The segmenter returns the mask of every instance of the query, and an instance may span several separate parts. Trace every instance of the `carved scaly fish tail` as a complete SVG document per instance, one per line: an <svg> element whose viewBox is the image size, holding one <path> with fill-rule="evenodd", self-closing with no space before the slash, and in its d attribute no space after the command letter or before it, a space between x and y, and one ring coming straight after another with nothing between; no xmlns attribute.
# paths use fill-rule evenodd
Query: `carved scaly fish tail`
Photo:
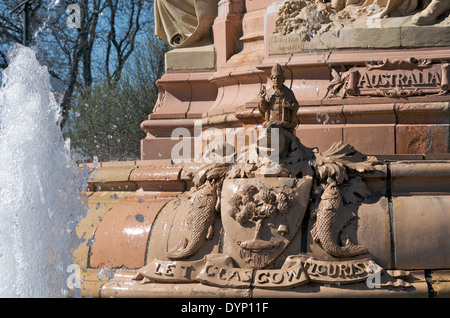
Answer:
<svg viewBox="0 0 450 318"><path fill-rule="evenodd" d="M215 187L210 184L210 182L206 182L203 186L198 189L191 197L192 209L189 216L189 225L190 234L189 238L183 238L178 246L174 249L168 252L167 256L172 259L185 259L195 254L204 243L206 239L212 238L212 229L214 224L216 212L217 193Z"/></svg>
<svg viewBox="0 0 450 318"><path fill-rule="evenodd" d="M356 217L353 213L344 206L340 192L335 182L329 184L322 195L316 214L316 221L311 231L314 241L319 242L324 250L331 255L339 258L355 256L368 253L367 249L361 245L357 245L351 242L346 245L342 246L339 243L339 238L343 229L349 222L351 220Z"/></svg>

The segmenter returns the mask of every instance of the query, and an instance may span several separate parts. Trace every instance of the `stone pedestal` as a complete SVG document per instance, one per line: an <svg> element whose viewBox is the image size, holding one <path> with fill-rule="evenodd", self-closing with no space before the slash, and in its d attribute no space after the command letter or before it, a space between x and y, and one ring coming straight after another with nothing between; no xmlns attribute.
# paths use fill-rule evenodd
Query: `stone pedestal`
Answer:
<svg viewBox="0 0 450 318"><path fill-rule="evenodd" d="M73 254L83 270L83 295L99 297L325 297L410 297L449 296L450 256L447 230L450 226L449 201L450 160L449 27L442 19L429 26L417 26L407 17L360 21L334 29L325 29L305 42L298 33L274 34L283 1L259 0L223 0L218 2L218 14L212 26L213 41L182 49L175 49L167 55L166 74L157 82L163 91L153 113L140 126L148 135L142 142L142 160L120 164L104 163L91 173L88 217L79 224L77 234L87 240ZM198 160L215 139L225 139L234 147L241 136L251 137L261 126L278 127L260 115L261 90L273 82L269 78L275 63L283 68L286 88L298 102L295 133L284 131L286 160L272 181L248 161L242 165ZM302 179L310 181L311 189L292 199L292 190ZM189 152L186 162L174 162L172 149ZM367 284L370 274L381 275L377 287ZM106 266L115 271L115 278L100 277ZM283 186L270 187L284 178L291 180ZM245 146L256 146L256 141L246 137ZM381 267L382 271L367 272L370 265ZM268 241L263 238L278 236L284 239ZM230 131L236 134L230 140L225 138ZM327 212L335 218L327 224ZM255 188L241 185L254 182ZM216 138L205 137L205 131Z"/></svg>
<svg viewBox="0 0 450 318"><path fill-rule="evenodd" d="M261 2L249 1L244 5L243 1L220 1L218 15L213 25L214 44L184 49L176 49L168 54L167 72L158 83L166 91L161 105L142 126L149 136L143 141L142 159L169 159L169 151L152 152L153 145L174 145L166 128L186 127L187 122L156 124L157 119L186 119L203 118L203 123L213 121L216 125L226 127L226 123L219 122L229 114L239 120L232 125L244 127L260 122L256 105L260 88L267 83L269 70L277 62L285 68L288 87L293 90L301 107L298 112L299 124L297 134L305 145L323 150L334 142L340 140L353 145L367 154L380 155L418 155L449 152L450 142L448 137L450 124L449 95L445 91L449 76L446 61L450 61L450 51L445 41L449 28L444 22L431 26L421 27L414 25L407 18L388 18L367 27L356 20L355 25L346 25L338 32L326 32L308 42L302 41L296 33L286 35L274 34L278 10L282 3L269 1ZM332 95L337 76L344 76L351 68L357 68L360 76L367 73L370 77L376 73L367 70L367 65L379 64L388 61L396 65L377 72L377 76L400 76L400 82L385 86L383 92L369 91L358 91L352 94ZM437 78L418 78L418 76L430 76L435 69ZM369 39L378 40L363 45L361 41ZM216 57L213 62L211 55L214 50ZM352 36L345 36L347 31L352 32ZM431 85L422 85L431 79Z"/></svg>

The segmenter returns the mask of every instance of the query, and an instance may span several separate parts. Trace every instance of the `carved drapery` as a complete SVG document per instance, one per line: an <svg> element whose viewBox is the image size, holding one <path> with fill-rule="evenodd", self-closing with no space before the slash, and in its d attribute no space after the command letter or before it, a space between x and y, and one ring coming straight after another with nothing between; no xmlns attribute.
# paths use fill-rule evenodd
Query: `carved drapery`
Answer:
<svg viewBox="0 0 450 318"><path fill-rule="evenodd" d="M187 47L195 44L209 38L212 24L217 14L218 9L217 4L218 0L155 0L154 8L155 12L155 31L156 35L174 48Z"/></svg>

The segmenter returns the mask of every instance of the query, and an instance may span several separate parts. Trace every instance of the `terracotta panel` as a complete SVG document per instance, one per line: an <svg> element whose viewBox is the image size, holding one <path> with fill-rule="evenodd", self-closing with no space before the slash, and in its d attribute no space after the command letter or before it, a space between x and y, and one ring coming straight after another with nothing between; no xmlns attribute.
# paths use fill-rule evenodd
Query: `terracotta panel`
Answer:
<svg viewBox="0 0 450 318"><path fill-rule="evenodd" d="M450 296L450 270L433 270L435 271L431 271L430 276L431 276L430 281L434 293L433 297L445 298L449 298Z"/></svg>
<svg viewBox="0 0 450 318"><path fill-rule="evenodd" d="M149 232L155 217L168 200L150 199L144 195L133 195L118 203L104 216L95 233L95 240L91 247L90 267L95 268L105 267L118 268L123 266L127 268L138 268L145 265L145 257Z"/></svg>
<svg viewBox="0 0 450 318"><path fill-rule="evenodd" d="M323 106L319 107L309 106L303 106L298 109L297 115L300 121L301 125L305 124L328 125L341 124L345 124L346 117L345 119L343 112L343 106Z"/></svg>
<svg viewBox="0 0 450 318"><path fill-rule="evenodd" d="M87 268L88 264L90 248L94 234L103 217L112 207L125 198L134 192L114 192L106 191L104 192L96 192L89 196L88 207L88 212L85 218L77 224L76 231L77 236L83 240L83 241L73 253L75 263L82 268Z"/></svg>
<svg viewBox="0 0 450 318"><path fill-rule="evenodd" d="M171 159L171 153L174 146L181 142L178 140L173 140L169 137L162 137L158 138L145 139L141 140L141 160L156 160L167 159L167 160ZM191 154L194 154L194 143L192 137L186 137L184 140L192 145L191 150ZM184 154L180 152L180 156L184 156Z"/></svg>
<svg viewBox="0 0 450 318"><path fill-rule="evenodd" d="M266 7L259 8L263 10L250 10L247 6L247 11L245 14L242 22L243 36L241 37L241 41L247 41L261 38L262 40L264 37L264 15L266 11ZM260 3L264 1L252 1Z"/></svg>
<svg viewBox="0 0 450 318"><path fill-rule="evenodd" d="M148 120L144 121L141 125L141 129L145 132L151 135L146 138L157 137L171 137L175 129L179 128L183 128L188 130L191 135L193 135L194 131L193 132L195 121L194 119L170 119L172 120L164 119L157 120Z"/></svg>
<svg viewBox="0 0 450 318"><path fill-rule="evenodd" d="M215 46L209 41L207 40L202 43L197 46L191 47L179 48L170 51L165 54L165 62L166 72L176 71L201 70L214 70L216 66L216 55ZM189 63L185 63L188 59Z"/></svg>
<svg viewBox="0 0 450 318"><path fill-rule="evenodd" d="M103 168L97 168L91 173L89 177L88 182L94 191L132 191L136 190L136 184L129 180L129 176L131 172L134 168L134 166L126 166L118 164L117 166L111 166Z"/></svg>
<svg viewBox="0 0 450 318"><path fill-rule="evenodd" d="M444 153L440 154L436 153L437 154L424 154L425 160L446 160L450 161L450 153Z"/></svg>
<svg viewBox="0 0 450 318"><path fill-rule="evenodd" d="M135 162L137 168L148 166L161 165L165 165L167 166L172 164L172 161L169 159L163 159L161 160L138 160Z"/></svg>
<svg viewBox="0 0 450 318"><path fill-rule="evenodd" d="M269 59L269 45L270 41L268 41L268 40L275 30L276 21L278 17L278 15L279 7L284 3L280 2L271 2L273 3L269 6L268 6L264 16L264 20L265 26L264 28L265 34L264 33L265 39L265 60ZM292 54L286 54L290 56ZM279 63L282 65L284 64Z"/></svg>
<svg viewBox="0 0 450 318"><path fill-rule="evenodd" d="M343 114L345 117L346 124L344 128L344 142L350 144L360 151L368 155L372 155L395 154L395 148L396 144L395 135L395 127L396 119L394 111L394 104L373 104L369 105L344 105L343 110Z"/></svg>
<svg viewBox="0 0 450 318"><path fill-rule="evenodd" d="M188 80L190 74L190 70L185 72L180 72L166 73L161 79L157 81L157 85L165 91L162 103L156 111L149 116L150 119L162 119L181 118L185 118L190 105L191 95L191 86Z"/></svg>
<svg viewBox="0 0 450 318"><path fill-rule="evenodd" d="M237 82L237 89L234 96L229 96L233 98L224 103L222 100L222 111L225 113L234 113L239 107L243 106L247 103L258 99L258 95L261 89L261 85L262 79L258 74L250 74L243 76L236 74L232 73L230 74Z"/></svg>
<svg viewBox="0 0 450 318"><path fill-rule="evenodd" d="M450 103L428 103L397 103L395 106L396 115L398 119L399 124L450 124Z"/></svg>
<svg viewBox="0 0 450 318"><path fill-rule="evenodd" d="M131 172L134 168L134 164L129 166L119 166L102 168L98 168L93 171L89 176L88 182L96 183L103 182L125 182L129 181L129 176Z"/></svg>
<svg viewBox="0 0 450 318"><path fill-rule="evenodd" d="M305 105L305 100L307 104L311 101L316 100L320 101L327 95L329 82L330 82L330 72L328 66L313 66L315 67L296 65L297 61L293 58L288 63L288 67L292 70L293 78L292 89L300 105Z"/></svg>
<svg viewBox="0 0 450 318"><path fill-rule="evenodd" d="M449 55L448 49L434 48L411 48L407 50L397 49L383 49L361 50L336 50L331 53L327 63L334 65L349 64L353 65L357 63L362 63L363 65L366 61L377 60L383 60L387 58L394 60L406 60L413 56L417 58L428 59L448 59Z"/></svg>
<svg viewBox="0 0 450 318"><path fill-rule="evenodd" d="M450 125L446 124L442 125L432 124L427 125L397 125L396 130L396 137L397 141L396 148L396 152L400 154L415 154L438 153L450 153Z"/></svg>
<svg viewBox="0 0 450 318"><path fill-rule="evenodd" d="M435 269L448 268L450 265L450 247L449 243L450 211L448 207L450 196L405 196L405 197L393 197L393 230L395 249L396 268L403 269Z"/></svg>
<svg viewBox="0 0 450 318"><path fill-rule="evenodd" d="M385 269L390 269L393 265L391 261L391 250L390 227L389 205L387 197L379 197L373 196L361 203L360 207L351 206L350 208L357 213L358 219L350 224L350 226L357 226L357 237L354 239L369 249L370 255L376 263Z"/></svg>
<svg viewBox="0 0 450 318"><path fill-rule="evenodd" d="M331 147L334 142L343 140L343 125L300 125L297 129L296 134L299 139L304 146L313 148L317 147L319 151L326 151Z"/></svg>
<svg viewBox="0 0 450 318"><path fill-rule="evenodd" d="M246 5L247 11L252 11L262 9L268 8L267 7L273 2L275 1L271 0L246 0Z"/></svg>
<svg viewBox="0 0 450 318"><path fill-rule="evenodd" d="M376 165L374 171L363 174L363 179L367 186L373 196L388 196L388 183L386 182L386 178L388 174L387 164L383 164L379 163L381 164ZM383 160L378 157L376 158Z"/></svg>
<svg viewBox="0 0 450 318"><path fill-rule="evenodd" d="M154 165L152 166L139 167L133 170L130 176L130 180L135 182L150 181L174 181L179 180L180 173L182 168L181 166L171 165L163 166L165 165Z"/></svg>
<svg viewBox="0 0 450 318"><path fill-rule="evenodd" d="M439 161L431 162L423 161L413 162L395 162L390 164L391 178L390 182L392 195L396 196L405 195L429 195L444 194L448 193L450 181L450 169L447 161Z"/></svg>
<svg viewBox="0 0 450 318"><path fill-rule="evenodd" d="M239 37L241 33L242 19L242 14L243 8L235 8L237 12L231 12L223 7L225 6L219 3L219 16L215 20L213 25L214 41L217 57L217 67L219 68L225 66L227 61L233 54L237 53L238 49L242 45L239 41Z"/></svg>
<svg viewBox="0 0 450 318"><path fill-rule="evenodd" d="M395 125L375 125L377 124L359 125L354 125L347 125L343 128L344 132L344 142L349 144L359 151L367 155L390 154L395 154Z"/></svg>
<svg viewBox="0 0 450 318"><path fill-rule="evenodd" d="M310 284L286 290L282 290L260 289L256 288L252 290L252 296L255 298L379 298L428 298L428 288L423 271L411 272L411 277L407 280L415 287L413 288L393 290L388 288L369 288L365 282L361 283L342 285L338 287L325 284Z"/></svg>
<svg viewBox="0 0 450 318"><path fill-rule="evenodd" d="M215 72L191 72L188 80L191 85L192 89L191 103L189 109L187 113L187 118L201 118L214 103L217 98L218 92L217 86L209 81L209 79Z"/></svg>
<svg viewBox="0 0 450 318"><path fill-rule="evenodd" d="M217 298L218 296L228 298L247 298L251 297L251 291L248 289L219 288L197 283L193 284L169 284L151 283L143 284L139 281L133 281L132 278L136 276L138 272L130 271L117 271L114 279L102 285L100 292L102 298L167 298L169 294L171 298Z"/></svg>
<svg viewBox="0 0 450 318"><path fill-rule="evenodd" d="M134 182L141 188L145 191L177 191L181 192L185 190L185 185L184 181L180 180L180 176L182 168L181 166L171 165L164 166L162 165L153 165L155 166L140 167L136 168L130 175L130 179Z"/></svg>
<svg viewBox="0 0 450 318"><path fill-rule="evenodd" d="M219 95L220 99L221 100L217 99L216 101L208 111L208 116L220 114L224 114L224 109L228 107L229 105L233 105L239 92L239 83L237 79L229 77L221 80L216 83L221 89L224 95Z"/></svg>
<svg viewBox="0 0 450 318"><path fill-rule="evenodd" d="M81 286L81 296L84 298L100 298L100 292L102 285L106 283L111 277L107 275L101 275L100 271L96 269L82 269L80 274ZM112 275L112 272L107 274Z"/></svg>
<svg viewBox="0 0 450 318"><path fill-rule="evenodd" d="M345 105L343 108L343 113L346 119L346 123L351 124L396 124L396 118L394 110L394 104L374 104L370 105L364 104L366 105Z"/></svg>

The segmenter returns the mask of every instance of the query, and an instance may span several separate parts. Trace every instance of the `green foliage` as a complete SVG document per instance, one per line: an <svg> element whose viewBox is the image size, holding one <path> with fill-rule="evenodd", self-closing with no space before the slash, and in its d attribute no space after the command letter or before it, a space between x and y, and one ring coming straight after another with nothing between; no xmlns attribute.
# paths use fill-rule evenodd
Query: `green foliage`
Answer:
<svg viewBox="0 0 450 318"><path fill-rule="evenodd" d="M76 94L72 101L71 110L68 121L65 127L65 137L71 139L72 149L82 158L97 156L99 161L115 161L138 160L140 156L140 141L145 137L145 133L140 129L140 125L152 111L158 97L159 89L154 82L164 74L164 54L168 51L168 46L151 35L145 43L141 43L135 52L134 57L126 67L119 82L111 82L106 80L100 83L96 83Z"/></svg>

